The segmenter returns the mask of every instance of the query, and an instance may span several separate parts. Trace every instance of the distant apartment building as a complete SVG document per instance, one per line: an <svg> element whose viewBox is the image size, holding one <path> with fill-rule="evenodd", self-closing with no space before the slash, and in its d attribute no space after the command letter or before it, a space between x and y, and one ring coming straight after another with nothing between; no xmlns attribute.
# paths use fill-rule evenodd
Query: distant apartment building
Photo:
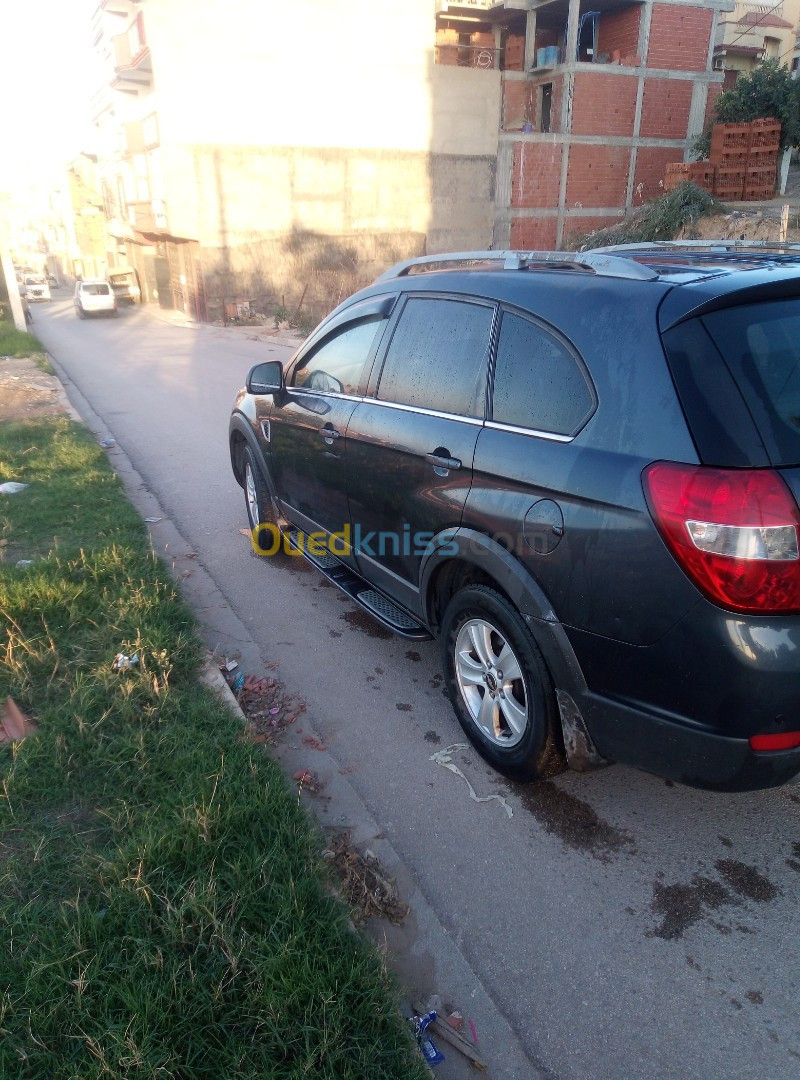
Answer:
<svg viewBox="0 0 800 1080"><path fill-rule="evenodd" d="M785 0L777 4L736 2L733 10L721 16L717 28L714 52L714 69L724 73L724 88L731 88L740 74L747 74L765 60L775 60L788 67L798 67L792 61L796 48L797 30L800 17L800 0Z"/></svg>
<svg viewBox="0 0 800 1080"><path fill-rule="evenodd" d="M174 0L100 0L92 22L93 41L105 71L92 108L100 140L98 167L108 238L108 265L137 267L146 298L203 318L219 314L223 301L251 298L319 315L394 260L431 252L507 246L550 247L576 232L616 220L632 206L659 193L665 163L683 159L723 81L711 64L719 12L731 7L729 0L460 0L407 0L401 5L300 0L293 4Z"/></svg>

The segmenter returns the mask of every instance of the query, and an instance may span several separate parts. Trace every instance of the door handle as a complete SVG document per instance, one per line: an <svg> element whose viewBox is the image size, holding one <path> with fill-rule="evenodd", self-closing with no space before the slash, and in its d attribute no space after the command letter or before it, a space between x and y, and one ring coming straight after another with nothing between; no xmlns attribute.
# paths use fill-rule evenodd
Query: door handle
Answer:
<svg viewBox="0 0 800 1080"><path fill-rule="evenodd" d="M333 427L323 427L319 430L319 434L325 439L336 439L341 437L341 433Z"/></svg>
<svg viewBox="0 0 800 1080"><path fill-rule="evenodd" d="M429 453L425 455L425 460L436 468L448 470L456 470L461 468L462 464L461 460L452 457L440 455L433 453Z"/></svg>

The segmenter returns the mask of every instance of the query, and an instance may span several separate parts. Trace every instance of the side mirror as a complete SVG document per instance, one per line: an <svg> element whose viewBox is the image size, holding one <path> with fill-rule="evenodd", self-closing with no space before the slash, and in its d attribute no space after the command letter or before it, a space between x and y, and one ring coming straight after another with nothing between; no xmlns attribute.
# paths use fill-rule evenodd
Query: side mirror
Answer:
<svg viewBox="0 0 800 1080"><path fill-rule="evenodd" d="M254 366L247 375L246 388L249 393L257 395L280 392L284 387L283 367L280 361L268 361Z"/></svg>

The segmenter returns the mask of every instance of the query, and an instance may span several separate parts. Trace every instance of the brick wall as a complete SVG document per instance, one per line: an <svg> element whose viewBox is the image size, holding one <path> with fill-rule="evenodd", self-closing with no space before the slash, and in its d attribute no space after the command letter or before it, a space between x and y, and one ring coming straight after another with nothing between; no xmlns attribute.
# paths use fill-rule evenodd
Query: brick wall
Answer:
<svg viewBox="0 0 800 1080"><path fill-rule="evenodd" d="M528 81L504 79L502 85L503 100L502 105L502 126L503 130L519 129L527 116L532 116L533 112L530 102L535 102L535 91Z"/></svg>
<svg viewBox="0 0 800 1080"><path fill-rule="evenodd" d="M709 85L708 89L704 123L704 127L708 125L712 120L714 110L717 99L723 91L723 84L713 84Z"/></svg>
<svg viewBox="0 0 800 1080"><path fill-rule="evenodd" d="M626 147L594 145L574 145L570 148L566 200L567 207L573 208L577 202L584 207L608 207L623 206L625 201L630 154L630 148Z"/></svg>
<svg viewBox="0 0 800 1080"><path fill-rule="evenodd" d="M627 8L602 14L599 21L598 48L598 55L608 54L610 57L613 52L619 51L621 58L637 54L641 9L639 5L633 5Z"/></svg>
<svg viewBox="0 0 800 1080"><path fill-rule="evenodd" d="M631 136L633 132L638 80L634 77L601 73L578 72L575 76L572 123L572 134L584 135Z"/></svg>
<svg viewBox="0 0 800 1080"><path fill-rule="evenodd" d="M502 130L520 130L527 116L536 129L536 114L539 97L539 88L546 83L552 83L551 120L550 133L561 131L561 108L564 80L563 76L553 77L542 77L534 82L514 79L504 79L502 85L503 98L502 111Z"/></svg>
<svg viewBox="0 0 800 1080"><path fill-rule="evenodd" d="M564 219L562 246L572 237L582 236L595 230L618 224L624 219L621 215L592 217L584 215L568 216Z"/></svg>
<svg viewBox="0 0 800 1080"><path fill-rule="evenodd" d="M707 60L712 20L712 11L708 9L669 4L655 4L653 8L647 64L651 68L706 71Z"/></svg>
<svg viewBox="0 0 800 1080"><path fill-rule="evenodd" d="M525 218L512 220L511 226L510 245L512 249L523 250L550 250L555 248L557 223L555 217L551 218Z"/></svg>
<svg viewBox="0 0 800 1080"><path fill-rule="evenodd" d="M558 204L561 172L562 147L553 143L520 142L515 144L513 161L511 206L529 208L556 208Z"/></svg>
<svg viewBox="0 0 800 1080"><path fill-rule="evenodd" d="M681 148L661 148L645 147L638 150L634 179L633 205L637 206L652 199L657 198L664 193L663 184L666 164L672 162L678 162L682 160L683 154ZM641 191L637 190L641 183Z"/></svg>
<svg viewBox="0 0 800 1080"><path fill-rule="evenodd" d="M645 80L643 97L641 125L640 133L642 137L686 139L693 84L686 80L649 78ZM681 154L674 160L680 160Z"/></svg>

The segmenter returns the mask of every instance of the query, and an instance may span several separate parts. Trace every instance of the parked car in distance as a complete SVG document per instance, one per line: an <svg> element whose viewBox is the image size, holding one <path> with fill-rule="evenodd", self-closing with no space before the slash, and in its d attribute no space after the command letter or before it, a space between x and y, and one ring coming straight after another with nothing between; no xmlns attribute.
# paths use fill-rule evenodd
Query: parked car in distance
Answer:
<svg viewBox="0 0 800 1080"><path fill-rule="evenodd" d="M76 282L73 301L78 318L83 318L95 314L101 314L118 315L118 307L115 295L108 281L104 279L87 279Z"/></svg>
<svg viewBox="0 0 800 1080"><path fill-rule="evenodd" d="M466 735L484 758L509 777L529 780L615 760L685 783L721 791L779 785L800 773L800 246L688 241L585 252L479 252L434 256L398 264L325 318L284 369L275 361L254 366L235 401L228 432L233 473L243 490L255 549L266 555L284 540L383 624L406 638L438 637L448 694Z"/></svg>
<svg viewBox="0 0 800 1080"><path fill-rule="evenodd" d="M125 269L117 269L109 271L108 279L117 301L133 304L141 303L141 288L138 273L134 267Z"/></svg>
<svg viewBox="0 0 800 1080"><path fill-rule="evenodd" d="M25 276L23 282L26 298L30 301L45 301L51 299L50 288L47 279L44 275L30 274Z"/></svg>

